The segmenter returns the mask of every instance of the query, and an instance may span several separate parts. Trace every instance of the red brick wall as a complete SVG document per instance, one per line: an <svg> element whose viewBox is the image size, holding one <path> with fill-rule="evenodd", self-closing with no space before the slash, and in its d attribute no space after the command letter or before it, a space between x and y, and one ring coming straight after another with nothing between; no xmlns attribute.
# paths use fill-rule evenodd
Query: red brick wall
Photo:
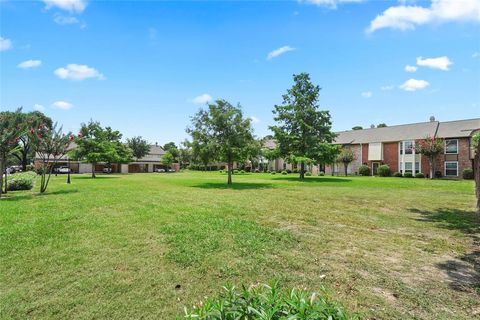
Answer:
<svg viewBox="0 0 480 320"><path fill-rule="evenodd" d="M368 163L368 144L363 144L362 147L362 164L367 163Z"/></svg>
<svg viewBox="0 0 480 320"><path fill-rule="evenodd" d="M399 166L398 159L399 158L398 143L396 142L393 142L389 143L384 143L383 146L383 162L388 165L389 165L391 172L396 172L399 170Z"/></svg>
<svg viewBox="0 0 480 320"><path fill-rule="evenodd" d="M458 162L458 178L462 177L463 170L467 168L472 168L472 161L470 158L470 138L458 138L458 144L459 148L458 151L458 155L455 155ZM446 154L442 154L437 157L436 166L436 171L440 171L442 173L442 177L445 173L444 168L444 163L446 159ZM456 160L451 160L454 161ZM456 177L451 177L454 178Z"/></svg>

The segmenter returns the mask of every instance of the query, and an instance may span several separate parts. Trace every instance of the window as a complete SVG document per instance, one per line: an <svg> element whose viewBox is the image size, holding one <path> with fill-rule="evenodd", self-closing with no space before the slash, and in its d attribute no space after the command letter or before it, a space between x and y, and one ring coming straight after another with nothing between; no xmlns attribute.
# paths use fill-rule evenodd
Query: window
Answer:
<svg viewBox="0 0 480 320"><path fill-rule="evenodd" d="M413 154L413 152L414 146L413 141L408 141L404 142L405 146L404 145L405 153L406 154Z"/></svg>
<svg viewBox="0 0 480 320"><path fill-rule="evenodd" d="M405 162L405 166L404 173L413 173L412 170L412 162Z"/></svg>
<svg viewBox="0 0 480 320"><path fill-rule="evenodd" d="M446 161L445 164L445 176L458 176L458 162L456 161Z"/></svg>
<svg viewBox="0 0 480 320"><path fill-rule="evenodd" d="M400 147L400 155L404 154L403 153L403 142L401 142L399 143Z"/></svg>
<svg viewBox="0 0 480 320"><path fill-rule="evenodd" d="M415 162L415 173L419 173L420 171L420 162Z"/></svg>
<svg viewBox="0 0 480 320"><path fill-rule="evenodd" d="M445 153L448 154L458 154L458 139L449 139L445 140Z"/></svg>

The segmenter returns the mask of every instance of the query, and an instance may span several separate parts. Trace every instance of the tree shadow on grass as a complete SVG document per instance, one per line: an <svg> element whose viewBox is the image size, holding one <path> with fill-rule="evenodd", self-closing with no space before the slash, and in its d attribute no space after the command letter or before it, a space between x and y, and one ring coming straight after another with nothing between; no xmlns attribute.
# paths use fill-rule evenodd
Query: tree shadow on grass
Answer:
<svg viewBox="0 0 480 320"><path fill-rule="evenodd" d="M239 182L235 182L234 181L232 185L229 185L225 182L206 182L208 183L203 183L191 186L195 188L210 189L226 189L239 190L260 189L265 189L274 188L274 185L269 183L253 183Z"/></svg>
<svg viewBox="0 0 480 320"><path fill-rule="evenodd" d="M80 176L72 176L72 180L75 179L75 180L80 179L100 180L105 179L116 179L120 178L119 176L115 175L97 175L96 178L92 178L91 175L85 176L87 175L84 175Z"/></svg>
<svg viewBox="0 0 480 320"><path fill-rule="evenodd" d="M32 199L36 197L44 197L52 195L58 195L76 193L79 191L76 189L67 189L65 190L61 190L50 192L46 191L44 194L36 192L34 193L20 194L22 195L16 194L13 192L7 193L7 195L2 195L2 197L0 201L19 201Z"/></svg>
<svg viewBox="0 0 480 320"><path fill-rule="evenodd" d="M468 292L473 292L480 295L480 216L473 211L469 211L456 209L440 209L433 211L428 211L411 208L409 211L421 215L415 220L419 221L437 223L442 228L460 231L473 239L475 249L460 256L437 264L438 268L446 272L450 280L449 286L454 290Z"/></svg>
<svg viewBox="0 0 480 320"><path fill-rule="evenodd" d="M283 177L277 177L273 178L273 180L284 181L289 181L311 183L345 183L353 181L350 179L345 178L325 177L310 177L306 176L304 180L300 180L299 176L294 177L290 177L287 176Z"/></svg>

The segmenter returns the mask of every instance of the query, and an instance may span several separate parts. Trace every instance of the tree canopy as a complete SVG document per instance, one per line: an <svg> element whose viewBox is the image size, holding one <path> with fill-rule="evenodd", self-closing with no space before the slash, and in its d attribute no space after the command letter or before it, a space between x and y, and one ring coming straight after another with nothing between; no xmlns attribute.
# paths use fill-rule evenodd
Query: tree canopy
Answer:
<svg viewBox="0 0 480 320"><path fill-rule="evenodd" d="M99 122L90 121L88 124L83 123L78 136L75 140L77 146L71 153L72 157L92 164L92 177L95 178L95 165L100 162L111 163L129 163L132 159L132 152L129 147L121 142L122 134L118 131L116 131L109 127L103 128Z"/></svg>
<svg viewBox="0 0 480 320"><path fill-rule="evenodd" d="M318 108L320 87L311 82L310 77L306 72L293 76L294 84L283 96L283 103L275 106L273 111L277 125L270 127L278 144L280 156L287 158L294 159L301 164L300 177L303 180L305 171L305 164L314 160L321 161L322 149L325 149L324 144L331 143L336 135L331 130L331 118L328 111L322 111Z"/></svg>
<svg viewBox="0 0 480 320"><path fill-rule="evenodd" d="M201 158L204 163L211 161L219 161L226 162L228 174L227 183L232 184L232 170L234 162L240 163L247 160L252 151L252 146L255 142L253 131L249 118L244 118L240 105L234 106L224 100L217 100L213 103L209 103L207 109L202 109L192 117L192 123L191 127L187 128L187 132L192 136L192 146L196 155Z"/></svg>
<svg viewBox="0 0 480 320"><path fill-rule="evenodd" d="M131 149L132 153L132 154L137 160L146 156L150 151L150 146L148 142L140 136L137 136L130 139L127 139L127 144L130 149Z"/></svg>

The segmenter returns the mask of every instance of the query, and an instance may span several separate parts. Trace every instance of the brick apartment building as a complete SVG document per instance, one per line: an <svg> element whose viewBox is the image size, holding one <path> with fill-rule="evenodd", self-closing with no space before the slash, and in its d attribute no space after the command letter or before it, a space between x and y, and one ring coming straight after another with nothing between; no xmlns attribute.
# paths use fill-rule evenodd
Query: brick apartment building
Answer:
<svg viewBox="0 0 480 320"><path fill-rule="evenodd" d="M357 174L359 166L364 164L369 166L373 175L377 174L378 167L383 164L388 164L392 172L410 173L414 174L420 172L427 176L430 170L428 158L415 152L415 144L429 136L444 140L444 152L437 157L434 172L438 172L442 177L460 178L464 169L473 168L472 135L480 129L480 119L475 119L441 122L437 121L433 118L428 122L400 125L381 128L375 128L338 132L335 143L351 149L356 154L356 160L349 165L349 174ZM341 170L340 166L326 166L325 173L337 172Z"/></svg>
<svg viewBox="0 0 480 320"><path fill-rule="evenodd" d="M392 172L410 173L414 174L420 172L428 176L430 170L428 158L415 152L415 144L429 136L444 139L444 151L436 160L436 167L433 171L438 172L441 176L451 178L461 178L464 169L473 167L472 135L480 129L480 118L475 119L441 122L437 121L432 117L429 122L399 125L380 128L373 128L338 132L334 143L340 145L344 148L350 148L355 155L355 159L348 167L348 174L354 175L358 174L358 170L361 165L368 165L372 174L376 176L379 165L388 164ZM336 164L332 166L313 166L307 169L315 174L319 171L323 171L327 174L343 174L344 170L343 164ZM268 163L269 170L286 170L296 168L297 164L288 164L282 159L276 159ZM274 148L276 143L272 140L267 140L264 145L268 148Z"/></svg>

